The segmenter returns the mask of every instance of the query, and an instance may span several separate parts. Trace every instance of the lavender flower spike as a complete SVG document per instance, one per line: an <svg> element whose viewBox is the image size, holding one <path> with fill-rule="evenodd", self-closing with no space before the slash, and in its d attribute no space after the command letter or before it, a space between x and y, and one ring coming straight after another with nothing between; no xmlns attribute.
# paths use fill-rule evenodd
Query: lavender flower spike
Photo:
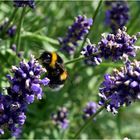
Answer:
<svg viewBox="0 0 140 140"><path fill-rule="evenodd" d="M45 73L46 71L38 62L34 57L35 56L31 56L31 58L29 62L27 62L24 60L21 61L19 67L13 66L11 72L14 74L12 78L12 76L8 76L8 78L10 82L11 86L9 87L10 95L13 97L22 99L24 101L29 104L33 102L36 96L37 99L41 99L43 94L42 87L43 86L47 86L49 82L49 79L47 77L43 79L41 79L41 74Z"/></svg>
<svg viewBox="0 0 140 140"><path fill-rule="evenodd" d="M86 34L88 33L91 26L93 22L92 18L86 18L86 16L82 16L80 15L75 18L75 22L68 28L68 32L66 36L67 37L59 38L59 41L61 46L61 50L69 54L70 55L74 53L76 49L76 48L78 45L78 41L83 39Z"/></svg>
<svg viewBox="0 0 140 140"><path fill-rule="evenodd" d="M46 72L46 71L38 62L34 57L35 56L31 56L29 63L24 60L21 61L19 67L13 66L11 71L13 74L13 76L9 75L6 77L9 79L10 85L7 89L7 95L4 95L0 94L0 135L4 134L4 130L7 129L13 134L11 135L17 137L20 135L23 124L25 123L26 117L25 113L26 113L27 108L28 104L33 103L35 98L40 99L41 99L43 94L42 87L43 86L47 86L49 82L49 80L47 77L42 79L41 76L42 74Z"/></svg>
<svg viewBox="0 0 140 140"><path fill-rule="evenodd" d="M111 59L116 61L116 60L121 59L125 56L128 55L126 56L134 57L136 56L136 52L135 47L134 45L137 39L136 35L130 36L126 31L126 27L121 28L123 29L118 29L117 33L115 35L113 34L108 34L107 36L103 35L102 36L101 41L98 43L99 51L101 51L101 56L105 58L106 59L111 58Z"/></svg>
<svg viewBox="0 0 140 140"><path fill-rule="evenodd" d="M133 102L139 99L140 99L140 62L135 60L134 62L129 62L131 61L126 62L125 66L118 70L115 69L112 75L108 74L105 75L104 80L99 90L100 90L99 96L101 97L99 104L102 105L104 105L107 99L111 101L106 105L107 110L110 111L115 114L116 113L117 113L119 108L124 105L129 105Z"/></svg>
<svg viewBox="0 0 140 140"><path fill-rule="evenodd" d="M59 108L56 114L54 112L51 117L54 124L57 125L59 125L57 126L63 129L66 129L68 126L69 122L67 118L68 117L68 113L67 108L63 107Z"/></svg>

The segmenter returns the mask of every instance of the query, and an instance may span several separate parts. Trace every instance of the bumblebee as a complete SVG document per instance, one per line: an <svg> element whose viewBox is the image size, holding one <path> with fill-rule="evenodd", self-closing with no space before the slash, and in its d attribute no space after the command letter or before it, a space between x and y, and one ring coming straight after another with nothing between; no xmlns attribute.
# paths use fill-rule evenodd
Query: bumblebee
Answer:
<svg viewBox="0 0 140 140"><path fill-rule="evenodd" d="M63 61L61 57L55 52L50 52L46 51L44 52L43 52L39 58L44 66L48 68L48 67L55 68L56 64L56 63L62 65L63 65Z"/></svg>
<svg viewBox="0 0 140 140"><path fill-rule="evenodd" d="M46 52L43 52L39 58L39 59L44 67L46 68L47 72L46 76L50 79L49 86L54 89L58 89L62 87L63 87L63 86L65 82L68 77L68 74L65 68L64 67L62 58L55 52L50 52L44 51Z"/></svg>

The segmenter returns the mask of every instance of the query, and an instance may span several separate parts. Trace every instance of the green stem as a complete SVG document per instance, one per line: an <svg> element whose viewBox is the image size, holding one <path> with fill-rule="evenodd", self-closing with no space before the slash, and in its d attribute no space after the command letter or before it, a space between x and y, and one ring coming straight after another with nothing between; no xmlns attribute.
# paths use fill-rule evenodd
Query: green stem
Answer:
<svg viewBox="0 0 140 140"><path fill-rule="evenodd" d="M121 121L122 111L121 108L118 112L116 120L118 131L119 138L121 139L121 133L122 135L121 130Z"/></svg>
<svg viewBox="0 0 140 140"><path fill-rule="evenodd" d="M20 37L21 29L23 22L24 16L26 9L26 7L24 7L21 14L18 27L17 32L16 47L17 45L17 54L19 52L20 48L20 44L21 38Z"/></svg>
<svg viewBox="0 0 140 140"><path fill-rule="evenodd" d="M83 56L76 58L73 59L64 63L64 65L66 65L79 62L79 61L89 58L93 56L97 56L100 52L101 51L97 52L93 54L88 57ZM115 63L115 66L114 63L109 62L103 63L103 62L99 65L102 67L121 67L124 65L121 63Z"/></svg>
<svg viewBox="0 0 140 140"><path fill-rule="evenodd" d="M1 37L7 30L7 29L15 16L17 12L18 8L15 8L10 18L9 19L8 23L6 24L1 34Z"/></svg>
<svg viewBox="0 0 140 140"><path fill-rule="evenodd" d="M95 12L92 18L93 20L94 23L95 21L95 20L98 14L100 8L103 1L104 0L100 0L97 7ZM80 52L82 47L83 48L84 45L86 41L86 40L91 32L94 26L94 25L93 23L88 33L84 38L84 40L82 44L79 49ZM79 53L79 52L78 51L78 53Z"/></svg>
<svg viewBox="0 0 140 140"><path fill-rule="evenodd" d="M44 41L48 43L50 43L54 45L59 45L59 42L57 40L50 38L46 36L44 36L37 34L29 32L24 31L26 32L22 33L24 34L20 36L23 38L31 38L39 40Z"/></svg>
<svg viewBox="0 0 140 140"><path fill-rule="evenodd" d="M88 57L83 56L76 58L74 58L74 59L67 62L64 64L67 65L73 63L75 63L82 60L89 58L92 56L97 56L100 52L101 51L97 52L93 54Z"/></svg>
<svg viewBox="0 0 140 140"><path fill-rule="evenodd" d="M84 60L85 58L85 56L81 56L81 57L76 58L65 63L65 65L72 64L70 63L75 63L81 60Z"/></svg>
<svg viewBox="0 0 140 140"><path fill-rule="evenodd" d="M112 67L119 68L123 66L123 64L119 63L117 63L113 64L115 63L105 62L107 63L102 63L101 62L100 67Z"/></svg>
<svg viewBox="0 0 140 140"><path fill-rule="evenodd" d="M73 139L77 139L80 134L82 131L84 129L89 125L92 120L93 122L93 119L106 107L104 106L103 106L99 108L96 113L91 116L85 123L78 131L75 135Z"/></svg>

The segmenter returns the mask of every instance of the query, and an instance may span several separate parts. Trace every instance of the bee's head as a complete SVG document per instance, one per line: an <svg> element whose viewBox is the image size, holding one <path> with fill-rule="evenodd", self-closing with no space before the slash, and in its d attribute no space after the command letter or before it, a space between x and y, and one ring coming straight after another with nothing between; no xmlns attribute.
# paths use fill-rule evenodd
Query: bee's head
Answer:
<svg viewBox="0 0 140 140"><path fill-rule="evenodd" d="M42 63L47 64L51 63L52 56L51 53L50 53L46 51L44 52L43 52L39 58L40 61L41 59Z"/></svg>

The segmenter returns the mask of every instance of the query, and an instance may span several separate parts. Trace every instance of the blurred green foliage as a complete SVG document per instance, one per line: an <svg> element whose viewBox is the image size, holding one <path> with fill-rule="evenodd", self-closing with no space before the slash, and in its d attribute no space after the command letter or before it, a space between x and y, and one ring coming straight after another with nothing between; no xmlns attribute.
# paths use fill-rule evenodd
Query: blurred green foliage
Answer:
<svg viewBox="0 0 140 140"><path fill-rule="evenodd" d="M64 88L59 91L53 91L50 89L45 89L45 94L44 98L40 101L36 101L34 104L30 105L27 114L27 119L23 129L23 132L21 138L30 139L64 139L72 138L77 130L82 126L84 122L82 118L83 109L88 101L94 101L98 102L98 89L103 79L104 73L111 73L113 68L115 68L119 66L121 62L116 63L108 62L107 61L99 66L95 67L89 67L84 65L83 62L79 62L74 65L73 64L66 66L70 77L65 84ZM61 47L57 43L57 38L61 36L65 36L68 26L72 24L74 17L80 14L88 17L92 17L99 1L95 0L93 1L36 1L36 7L34 10L27 8L21 33L21 50L24 51L24 58L28 59L31 53L37 57L45 50L51 51L53 50L57 50ZM139 103L135 103L129 107L125 107L121 109L118 115L114 116L110 113L105 110L98 116L95 122L91 122L90 126L84 130L81 134L80 139L114 139L128 137L128 138L139 139L140 135L139 131L140 129L140 121L139 117L140 113L139 107ZM0 86L1 92L4 87L7 87L7 81L5 75L10 72L11 65L16 65L15 57L17 59L14 53L10 49L10 45L16 40L13 37L12 39L0 40ZM92 31L89 37L92 43L97 43L100 39L102 33L110 31L109 27L105 27L105 12L106 8L103 2L98 14ZM52 112L56 112L58 107L65 105L69 110L69 118L70 122L68 130L63 131L54 126L51 121L50 116ZM129 1L130 10L131 14L131 19L128 24L129 29L127 30L131 34L135 34L140 30L139 26L140 20L140 1ZM14 9L12 1L0 1L0 21L3 21L5 17L9 17ZM20 7L14 19L14 24L18 24L18 22L22 9ZM70 60L63 55L60 51L59 54L64 58L64 62ZM7 132L7 134L0 138L10 138L10 136ZM34 34L34 36L27 36L27 32ZM49 37L51 41L48 41L42 37ZM37 38L36 34L38 35L43 38ZM137 45L140 45L140 39L137 43Z"/></svg>

